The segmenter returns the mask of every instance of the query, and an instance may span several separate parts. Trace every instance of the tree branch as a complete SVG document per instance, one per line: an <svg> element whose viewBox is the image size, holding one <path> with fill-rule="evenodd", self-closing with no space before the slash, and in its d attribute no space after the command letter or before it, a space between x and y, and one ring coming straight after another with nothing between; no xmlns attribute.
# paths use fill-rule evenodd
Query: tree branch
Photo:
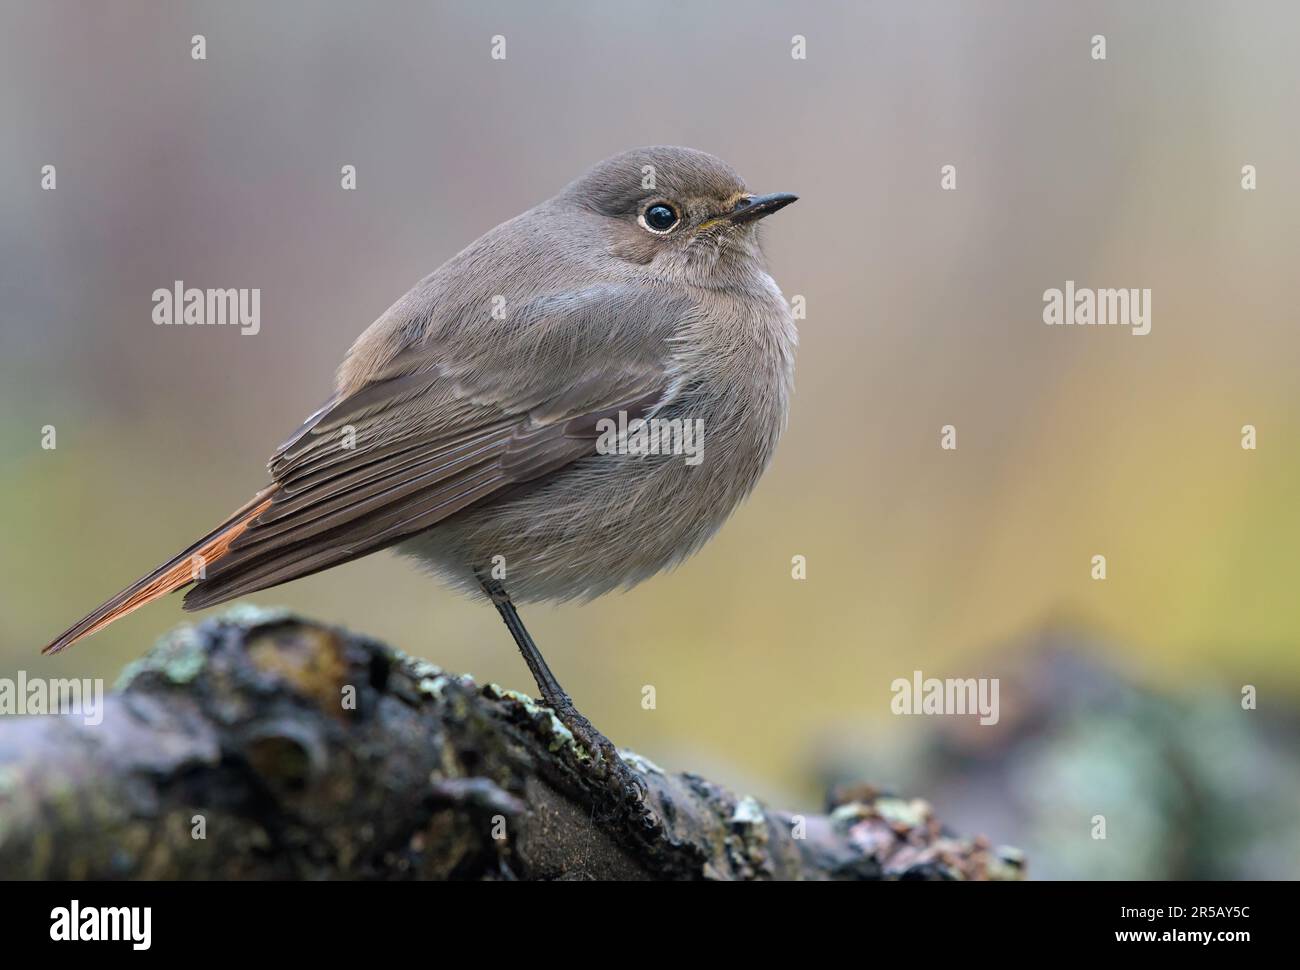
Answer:
<svg viewBox="0 0 1300 970"><path fill-rule="evenodd" d="M925 803L859 791L842 796L827 816L775 812L692 774L671 775L633 754L625 757L647 785L644 806L612 794L599 765L553 716L525 696L457 677L371 640L278 613L241 609L196 627L180 627L124 672L97 726L76 717L7 718L0 722L0 875L9 878L292 878L749 879L1016 878L1023 872L1018 852L944 833Z"/></svg>

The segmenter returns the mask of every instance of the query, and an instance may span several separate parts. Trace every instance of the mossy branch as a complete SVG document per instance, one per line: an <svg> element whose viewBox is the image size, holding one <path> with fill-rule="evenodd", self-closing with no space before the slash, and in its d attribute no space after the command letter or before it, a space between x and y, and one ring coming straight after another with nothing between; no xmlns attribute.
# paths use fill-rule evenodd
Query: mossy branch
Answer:
<svg viewBox="0 0 1300 970"><path fill-rule="evenodd" d="M668 774L641 757L624 755L647 786L644 804L611 794L600 765L548 711L521 694L475 684L371 640L278 613L242 610L171 634L125 671L97 726L69 716L0 719L0 878L406 879L489 878L549 879L650 878L770 879L1019 878L1019 854L944 833L925 803L858 792L820 816L775 812L692 774Z"/></svg>

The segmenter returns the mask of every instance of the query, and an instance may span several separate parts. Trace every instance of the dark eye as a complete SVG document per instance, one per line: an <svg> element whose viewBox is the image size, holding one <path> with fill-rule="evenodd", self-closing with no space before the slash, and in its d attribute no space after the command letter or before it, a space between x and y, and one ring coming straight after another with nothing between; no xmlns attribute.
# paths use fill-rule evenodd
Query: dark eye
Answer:
<svg viewBox="0 0 1300 970"><path fill-rule="evenodd" d="M643 216L644 223L650 229L656 232L666 232L670 230L677 224L679 217L675 209L666 203L657 203L646 210Z"/></svg>

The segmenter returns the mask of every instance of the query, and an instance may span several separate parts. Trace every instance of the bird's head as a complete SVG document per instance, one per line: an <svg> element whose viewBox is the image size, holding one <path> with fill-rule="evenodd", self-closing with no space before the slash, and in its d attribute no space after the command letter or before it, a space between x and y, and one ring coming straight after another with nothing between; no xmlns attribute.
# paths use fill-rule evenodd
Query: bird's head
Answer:
<svg viewBox="0 0 1300 970"><path fill-rule="evenodd" d="M738 174L722 160L703 152L682 147L658 146L625 151L598 164L570 185L559 197L560 201L580 206L599 215L608 237L610 253L620 259L649 267L657 274L702 286L726 286L739 273L763 265L757 230L761 219L796 201L797 196L787 193L760 195L750 192Z"/></svg>

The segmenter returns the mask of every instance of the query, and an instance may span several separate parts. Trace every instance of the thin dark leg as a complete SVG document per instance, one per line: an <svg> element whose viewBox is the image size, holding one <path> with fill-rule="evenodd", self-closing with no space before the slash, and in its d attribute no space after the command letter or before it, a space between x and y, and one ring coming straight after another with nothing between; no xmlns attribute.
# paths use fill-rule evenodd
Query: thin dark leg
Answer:
<svg viewBox="0 0 1300 970"><path fill-rule="evenodd" d="M491 600L508 628L533 676L544 701L578 741L603 758L610 771L623 783L644 793L644 783L622 761L615 746L579 712L552 672L524 625L500 582L478 573L480 585Z"/></svg>
<svg viewBox="0 0 1300 970"><path fill-rule="evenodd" d="M572 707L571 699L558 682L524 625L513 604L498 581L480 578L480 583L506 624L535 680L544 701L553 708Z"/></svg>

